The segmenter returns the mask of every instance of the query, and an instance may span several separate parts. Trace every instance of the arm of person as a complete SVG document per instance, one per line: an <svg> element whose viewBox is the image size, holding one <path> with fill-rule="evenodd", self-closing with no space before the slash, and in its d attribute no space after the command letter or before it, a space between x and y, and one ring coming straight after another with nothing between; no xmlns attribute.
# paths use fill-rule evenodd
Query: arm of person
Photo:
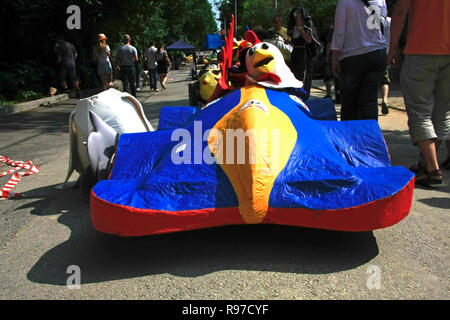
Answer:
<svg viewBox="0 0 450 320"><path fill-rule="evenodd" d="M75 61L77 58L77 52L74 46L72 44L72 50L74 57Z"/></svg>
<svg viewBox="0 0 450 320"><path fill-rule="evenodd" d="M339 59L340 51L334 50L332 50L332 71L335 76L339 78L341 74L341 68Z"/></svg>
<svg viewBox="0 0 450 320"><path fill-rule="evenodd" d="M331 43L330 41L326 43L326 48L325 63L330 63L330 62L329 58L330 60L331 48Z"/></svg>
<svg viewBox="0 0 450 320"><path fill-rule="evenodd" d="M114 60L114 57L111 50L109 46L107 46L107 53L109 57L111 62L115 61Z"/></svg>
<svg viewBox="0 0 450 320"><path fill-rule="evenodd" d="M303 25L299 27L298 28L300 32L301 35L308 45L309 44L312 42L312 37L310 33L312 31L306 29L305 26L304 22L303 21Z"/></svg>
<svg viewBox="0 0 450 320"><path fill-rule="evenodd" d="M399 51L399 42L403 29L405 25L406 18L409 12L411 5L411 0L398 0L394 13L391 20L391 32L390 49L388 55L388 63L392 65L396 65L398 61Z"/></svg>

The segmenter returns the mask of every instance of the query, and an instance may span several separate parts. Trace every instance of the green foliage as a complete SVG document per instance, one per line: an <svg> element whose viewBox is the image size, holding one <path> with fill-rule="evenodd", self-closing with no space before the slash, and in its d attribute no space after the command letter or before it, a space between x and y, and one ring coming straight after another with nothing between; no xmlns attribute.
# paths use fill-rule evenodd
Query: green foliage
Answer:
<svg viewBox="0 0 450 320"><path fill-rule="evenodd" d="M0 12L0 61L5 63L0 65L0 96L9 100L17 98L24 99L32 97L34 92L48 93L49 86L58 87L56 59L54 51L55 40L58 34L63 34L68 41L74 44L78 53L76 64L81 87L90 88L98 85L95 66L92 60L92 51L98 33L105 33L108 37L108 43L114 52L121 44L121 38L126 32L136 41L138 46L143 52L151 40L168 45L179 39L185 40L200 48L208 33L218 32L210 3L206 0L39 0L3 0ZM81 30L68 30L66 26L67 15L66 8L73 3L81 8Z"/></svg>
<svg viewBox="0 0 450 320"><path fill-rule="evenodd" d="M237 0L238 12L238 35L242 36L246 29L246 25L252 28L259 25L266 29L270 28L272 25L273 17L275 13L273 0ZM277 13L283 17L285 27L287 24L290 11L297 6L304 6L310 13L316 26L321 26L323 19L327 16L334 17L334 12L338 0L284 0L282 1L277 1ZM222 22L224 17L228 20L234 12L234 1L226 0L217 0L216 2L220 8Z"/></svg>
<svg viewBox="0 0 450 320"><path fill-rule="evenodd" d="M0 72L0 82L1 94L4 100L23 101L34 99L37 97L42 97L41 88L41 82L45 76L45 72L40 68L36 62L28 60L22 63L9 66L7 65L9 71ZM6 69L5 64L2 64L1 69Z"/></svg>

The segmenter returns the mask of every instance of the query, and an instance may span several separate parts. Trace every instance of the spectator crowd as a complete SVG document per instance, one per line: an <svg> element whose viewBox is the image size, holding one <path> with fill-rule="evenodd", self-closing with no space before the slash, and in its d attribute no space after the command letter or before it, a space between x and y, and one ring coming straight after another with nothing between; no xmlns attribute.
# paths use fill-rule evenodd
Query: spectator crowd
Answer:
<svg viewBox="0 0 450 320"><path fill-rule="evenodd" d="M332 98L333 85L335 102L341 103L340 119L344 121L353 120L378 120L379 106L383 115L389 114L388 97L392 68L402 67L400 81L408 118L409 133L413 144L420 148L420 161L410 169L416 173L416 183L426 185L442 184L442 168L450 170L450 155L440 164L436 154L440 145L445 145L450 153L450 31L448 24L450 13L450 0L397 0L392 19L389 17L385 0L338 0L334 17L325 17L319 31L307 8L300 6L293 8L287 18L287 28L283 24L283 16L275 14L272 28L263 31L259 26L252 28L261 40L270 42L278 47L295 77L302 82L306 93L310 93L316 60L322 61L322 75L326 90L326 98ZM163 44L157 46L153 40L143 54L129 35L123 35L122 44L113 58L105 34L99 34L97 43L93 50L93 59L97 64L97 72L103 91L112 86L113 72L112 61L118 67L124 90L134 95L140 90L142 72L148 81L151 90L158 91L158 81L162 90L167 90L168 71L172 64ZM75 71L77 52L73 45L59 38L55 47L60 67L60 78L62 90L68 90L67 79L78 94L78 83ZM401 44L402 34L406 35L406 44ZM145 70L140 70L143 61ZM380 93L381 104L377 105Z"/></svg>

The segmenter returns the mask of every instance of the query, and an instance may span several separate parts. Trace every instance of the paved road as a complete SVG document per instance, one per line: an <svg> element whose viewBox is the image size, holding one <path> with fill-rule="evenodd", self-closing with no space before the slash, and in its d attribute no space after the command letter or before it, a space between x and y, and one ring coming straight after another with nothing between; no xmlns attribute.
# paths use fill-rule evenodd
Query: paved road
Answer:
<svg viewBox="0 0 450 320"><path fill-rule="evenodd" d="M435 189L416 188L411 213L405 220L392 227L372 232L351 233L278 226L234 226L136 238L120 238L97 233L90 224L89 205L77 190L55 190L54 186L62 182L66 174L68 157L68 117L77 101L69 100L57 105L0 118L0 153L18 160L32 159L42 169L38 175L25 178L18 186L16 191L27 193L25 198L0 202L0 299L82 299L86 298L105 299L399 299L450 299L449 249L450 172L446 172L447 177L443 186ZM409 142L405 112L392 109L389 115L380 117L380 123L390 150L393 164L407 166L414 162L417 151ZM156 126L160 108L164 105L188 105L187 92L188 70L172 73L167 92L151 93L145 90L138 94L151 123ZM69 275L66 268L71 265L78 265L81 271L81 288L70 290L66 285ZM369 289L367 285L376 275L380 276L380 288ZM313 93L322 97L323 91L315 89ZM5 178L0 178L0 184L5 184Z"/></svg>

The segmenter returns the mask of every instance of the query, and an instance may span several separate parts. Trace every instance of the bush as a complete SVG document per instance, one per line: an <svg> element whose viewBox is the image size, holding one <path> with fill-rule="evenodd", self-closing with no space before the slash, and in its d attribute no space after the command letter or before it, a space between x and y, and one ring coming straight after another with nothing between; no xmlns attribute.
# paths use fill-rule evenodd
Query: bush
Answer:
<svg viewBox="0 0 450 320"><path fill-rule="evenodd" d="M0 66L0 95L4 100L25 101L35 99L44 96L44 92L49 89L46 86L46 72L37 63L27 59L24 63L17 64L10 66L4 64Z"/></svg>

